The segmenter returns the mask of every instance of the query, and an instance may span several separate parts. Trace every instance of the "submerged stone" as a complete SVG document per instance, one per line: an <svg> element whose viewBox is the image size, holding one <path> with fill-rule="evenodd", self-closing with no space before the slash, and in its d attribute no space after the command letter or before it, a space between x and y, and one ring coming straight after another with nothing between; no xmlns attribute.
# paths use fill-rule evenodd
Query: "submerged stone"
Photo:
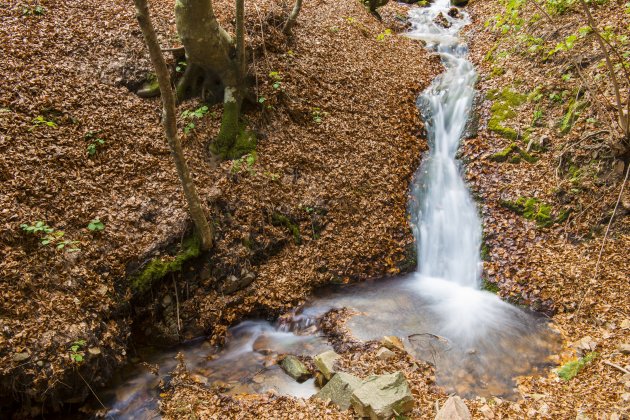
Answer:
<svg viewBox="0 0 630 420"><path fill-rule="evenodd" d="M404 351L405 349L403 342L398 337L394 336L386 336L381 340L381 344L388 349L392 350L396 349L396 348Z"/></svg>
<svg viewBox="0 0 630 420"><path fill-rule="evenodd" d="M333 374L335 373L334 366L335 361L340 357L337 353L332 350L324 352L318 355L314 358L314 363L317 368L324 376L326 380L330 380Z"/></svg>
<svg viewBox="0 0 630 420"><path fill-rule="evenodd" d="M363 383L360 379L350 374L341 372L334 374L330 380L314 397L326 401L330 401L342 410L347 410L351 404L350 400L353 393Z"/></svg>
<svg viewBox="0 0 630 420"><path fill-rule="evenodd" d="M304 364L296 357L291 355L288 355L282 360L281 365L282 369L290 376L298 382L303 382L309 378L311 374Z"/></svg>
<svg viewBox="0 0 630 420"><path fill-rule="evenodd" d="M449 397L444 406L440 409L435 418L435 420L470 420L471 416L469 411L466 405L463 401L459 396L453 396Z"/></svg>
<svg viewBox="0 0 630 420"><path fill-rule="evenodd" d="M414 405L413 397L407 381L402 372L395 372L395 373L370 377L365 380L360 387L353 392L351 399L351 403L357 415L374 419L387 419L394 415L400 415L412 410Z"/></svg>

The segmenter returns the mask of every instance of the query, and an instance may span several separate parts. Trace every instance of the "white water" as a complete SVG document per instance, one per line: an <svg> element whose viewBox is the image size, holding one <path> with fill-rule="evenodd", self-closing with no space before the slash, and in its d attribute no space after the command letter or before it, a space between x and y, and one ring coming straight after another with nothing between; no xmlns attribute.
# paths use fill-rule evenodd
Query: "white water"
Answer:
<svg viewBox="0 0 630 420"><path fill-rule="evenodd" d="M460 19L448 17L449 0L437 0L430 7L410 9L411 32L406 36L427 42L427 48L439 54L446 69L418 99L427 128L430 151L424 159L411 187L410 212L417 244L419 266L415 273L395 279L346 287L315 300L291 318L291 323L273 325L264 321L247 321L231 329L224 349L219 354L201 344L184 349L186 364L201 383L229 382L234 386L230 392L264 392L272 388L279 393L306 398L317 391L312 381L299 384L286 376L277 366L266 362L283 353L313 355L326 347L325 337L315 336L316 320L330 309L348 307L360 313L347 321L348 328L356 338L363 340L377 339L387 334L403 337L411 353L436 365L438 383L450 391L464 395L511 396L514 376L532 373L545 365L545 359L553 350L555 340L538 317L505 303L494 295L480 290L481 263L480 259L481 225L475 204L462 177L462 168L455 156L465 130L475 94L476 71L467 59L467 47L459 37L459 31L470 22L464 11ZM115 389L118 394L109 415L118 418L154 418L157 394L155 377L141 372ZM163 366L161 376L166 378L174 365L172 350L150 361ZM434 19L441 12L452 25L448 30L435 24Z"/></svg>

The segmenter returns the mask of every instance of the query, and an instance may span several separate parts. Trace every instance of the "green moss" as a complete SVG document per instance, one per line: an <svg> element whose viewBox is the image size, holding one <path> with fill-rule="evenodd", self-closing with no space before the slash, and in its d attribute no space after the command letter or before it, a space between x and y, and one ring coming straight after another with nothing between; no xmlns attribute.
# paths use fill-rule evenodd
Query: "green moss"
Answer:
<svg viewBox="0 0 630 420"><path fill-rule="evenodd" d="M505 69L499 66L493 66L492 70L490 74L491 77L497 77L502 75L505 74Z"/></svg>
<svg viewBox="0 0 630 420"><path fill-rule="evenodd" d="M149 290L154 282L164 277L170 273L176 272L181 270L183 264L187 261L200 256L200 240L195 234L183 241L180 252L173 256L158 257L150 261L144 266L140 272L131 277L131 288L134 293L141 294Z"/></svg>
<svg viewBox="0 0 630 420"><path fill-rule="evenodd" d="M499 290L500 290L497 284L490 282L487 279L483 279L482 282L481 289L489 292L494 294L498 294Z"/></svg>
<svg viewBox="0 0 630 420"><path fill-rule="evenodd" d="M231 159L237 159L245 155L250 154L255 151L257 144L257 139L255 133L246 129L242 129L237 136L234 146L227 153L227 157Z"/></svg>
<svg viewBox="0 0 630 420"><path fill-rule="evenodd" d="M301 235L299 230L299 226L293 222L290 218L282 214L278 213L274 213L272 216L272 223L275 225L280 225L286 227L292 235L294 239L295 245L300 245L302 241L301 239Z"/></svg>
<svg viewBox="0 0 630 420"><path fill-rule="evenodd" d="M535 198L520 197L515 201L501 201L502 206L526 218L526 219L536 221L539 227L548 227L556 223L559 223L565 220L568 216L570 210L565 210L554 216L552 207L549 205Z"/></svg>
<svg viewBox="0 0 630 420"><path fill-rule="evenodd" d="M573 379L583 368L594 360L598 357L598 352L590 352L585 356L574 361L567 363L558 369L557 373L560 378L566 381Z"/></svg>
<svg viewBox="0 0 630 420"><path fill-rule="evenodd" d="M224 103L221 127L218 135L211 146L211 151L223 158L228 158L242 130L241 124L239 123L240 115L240 107L238 101L229 101Z"/></svg>
<svg viewBox="0 0 630 420"><path fill-rule="evenodd" d="M485 239L484 242L482 242L480 253L480 257L482 261L489 261L490 259L489 248L487 244L485 243Z"/></svg>
<svg viewBox="0 0 630 420"><path fill-rule="evenodd" d="M490 155L490 159L496 162L500 162L519 163L523 160L530 163L535 163L537 160L537 158L531 155L524 150L516 143L512 143L501 151L491 156Z"/></svg>
<svg viewBox="0 0 630 420"><path fill-rule="evenodd" d="M517 113L514 109L526 102L527 96L506 88L501 91L495 90L488 91L487 98L494 101L490 109L491 115L488 125L489 130L494 132L504 137L515 141L519 136L516 130L505 126L504 122L516 117Z"/></svg>
<svg viewBox="0 0 630 420"><path fill-rule="evenodd" d="M566 134L570 131L579 116L580 112L589 104L586 102L573 99L569 102L569 107L560 124L560 130L561 134Z"/></svg>

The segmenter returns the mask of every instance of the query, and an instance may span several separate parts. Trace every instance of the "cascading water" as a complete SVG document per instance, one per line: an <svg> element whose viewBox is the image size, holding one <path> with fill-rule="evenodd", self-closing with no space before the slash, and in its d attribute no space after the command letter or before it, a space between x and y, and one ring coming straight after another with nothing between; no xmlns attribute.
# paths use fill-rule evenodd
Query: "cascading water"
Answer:
<svg viewBox="0 0 630 420"><path fill-rule="evenodd" d="M427 48L439 54L446 69L418 99L426 123L430 146L411 188L410 212L418 249L418 270L413 274L398 278L343 287L313 301L295 314L290 329L286 323L273 325L264 321L247 321L231 329L224 349L220 353L204 344L196 344L183 349L187 365L200 382L220 384L227 382L232 393L259 392L274 389L280 393L304 397L317 391L312 381L297 384L273 364L273 354L286 353L312 355L327 348L326 339L315 335L316 320L331 309L346 307L358 313L347 321L348 328L356 338L363 340L377 339L385 335L395 335L403 338L411 354L436 365L438 385L465 396L478 395L510 397L513 393L513 377L530 373L546 365L546 357L554 351L557 340L540 317L505 303L494 295L480 290L481 264L480 258L481 226L476 207L463 180L456 154L466 126L475 93L476 72L466 57L467 48L457 35L470 21L463 10L450 17L450 0L436 0L429 8L413 8L410 13L411 30L406 36L426 42ZM138 373L116 388L108 417L129 418L155 418L157 377L146 373ZM160 377L165 380L174 366L175 350L148 360L161 366ZM446 21L449 28L436 24L436 20Z"/></svg>

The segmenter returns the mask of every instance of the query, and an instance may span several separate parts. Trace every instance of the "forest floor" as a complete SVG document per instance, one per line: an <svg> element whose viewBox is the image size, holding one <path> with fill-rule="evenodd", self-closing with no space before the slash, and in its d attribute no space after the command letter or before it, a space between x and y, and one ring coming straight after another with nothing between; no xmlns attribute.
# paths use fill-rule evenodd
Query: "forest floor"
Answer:
<svg viewBox="0 0 630 420"><path fill-rule="evenodd" d="M165 282L134 288L131 282L146 263L159 258L168 263L187 250L184 239L190 230L185 203L159 121L161 106L159 99L143 99L134 94L152 71L132 5L121 0L75 2L11 0L0 5L1 22L0 139L0 244L3 256L0 262L0 396L5 410L19 408L24 416L82 401L90 392L85 383L98 388L131 356L130 339L132 328L162 345L205 334L220 343L228 326L249 315L273 316L301 304L314 288L330 283L343 283L390 275L414 268L413 239L406 217L407 187L426 145L414 98L442 70L438 60L425 52L420 44L388 32L404 29L405 8L391 7L383 12L386 25L375 20L357 1L307 3L291 40L278 30L291 5L280 1L255 1L246 15L255 92L265 105L253 106L244 114L249 128L259 138L255 152L237 161L212 162L206 148L219 129L221 105L205 108L195 99L180 104L179 112L201 109L202 118L179 118L184 148L199 191L219 234L213 252L191 267ZM176 33L171 1L151 1L151 12L163 47L176 46ZM228 29L233 18L233 2L217 1L216 13ZM20 225L36 226L40 220L50 231L27 233ZM53 235L51 243L43 244L46 235Z"/></svg>
<svg viewBox="0 0 630 420"><path fill-rule="evenodd" d="M426 53L421 44L395 35L404 28L405 6L390 4L382 10L383 22L376 21L356 0L306 2L292 39L286 39L278 29L290 5L284 1L256 0L246 13L256 96L264 103L246 111L245 120L258 139L256 153L237 161L213 162L207 154L208 143L219 130L221 106L210 106L201 118L179 118L184 148L198 188L218 231L216 250L170 280L141 290L130 286L135 274L156 257L171 262L191 230L180 186L159 124L160 100L139 98L134 92L152 71L131 3L119 0L71 2L10 0L0 5L0 62L3 76L0 80L0 296L0 409L19 409L23 416L83 401L89 393L84 381L99 387L129 358L131 329L166 345L206 333L219 344L229 326L248 316L281 314L302 303L315 288L331 283L346 283L395 274L414 268L412 237L406 214L409 182L427 145L414 98L442 70L438 59ZM554 360L559 366L595 350L598 356L570 381L561 380L556 373L519 379L520 401L475 398L466 401L475 418L491 413L498 418L574 418L580 413L602 419L629 416L629 378L617 368L629 365L628 355L618 350L630 337L629 190L616 205L625 172L624 162L613 159L617 140L607 103L608 83L592 36L540 59L587 24L575 5L549 22L541 20L502 32L493 26L506 7L494 1L477 1L468 6L474 21L468 33L472 58L480 72L479 129L461 148L469 183L481 206L484 222L484 279L504 299L546 312L566 344ZM324 404L271 395L230 397L202 387L182 372L164 401L165 416L174 418L193 413L196 417L345 418L350 416ZM443 402L446 396L434 383L432 368L400 352L386 365L374 356L378 346L369 343L342 354L341 364L360 377L393 369L405 372L417 401L413 417L432 417L436 400ZM177 45L171 0L151 1L153 19L164 47ZM621 2L610 1L594 13L618 38L628 31L630 17ZM65 236L48 245L19 227L39 221ZM216 12L228 29L233 19L232 1L219 0ZM201 103L193 99L179 105L179 112L200 109ZM521 14L527 23L535 13L523 2ZM102 230L87 229L95 218L104 224ZM575 56L585 63L572 68Z"/></svg>

